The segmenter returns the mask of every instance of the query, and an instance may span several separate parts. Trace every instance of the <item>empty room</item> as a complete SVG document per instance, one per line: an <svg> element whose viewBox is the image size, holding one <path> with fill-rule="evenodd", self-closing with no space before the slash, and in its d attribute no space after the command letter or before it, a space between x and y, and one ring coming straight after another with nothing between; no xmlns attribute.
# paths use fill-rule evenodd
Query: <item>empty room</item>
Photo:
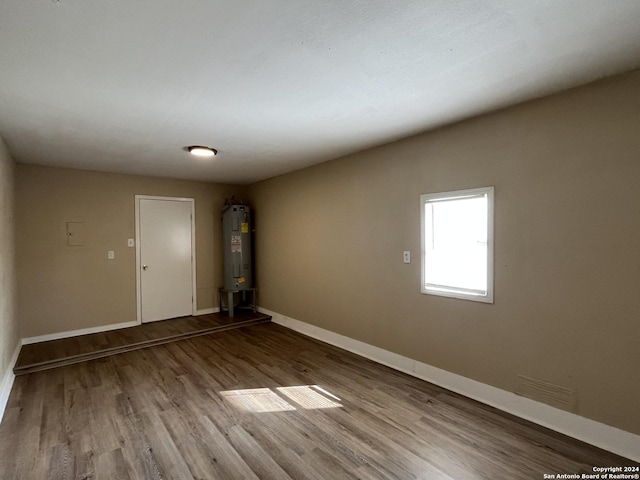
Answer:
<svg viewBox="0 0 640 480"><path fill-rule="evenodd" d="M640 2L634 0L498 1L244 1L2 0L0 8L0 479L564 479L640 479Z"/></svg>

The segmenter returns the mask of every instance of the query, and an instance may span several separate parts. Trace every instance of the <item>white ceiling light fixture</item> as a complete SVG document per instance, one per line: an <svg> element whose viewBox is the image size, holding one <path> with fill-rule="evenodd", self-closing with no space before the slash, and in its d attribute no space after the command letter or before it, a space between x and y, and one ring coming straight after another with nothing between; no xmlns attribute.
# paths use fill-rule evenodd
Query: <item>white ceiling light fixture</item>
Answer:
<svg viewBox="0 0 640 480"><path fill-rule="evenodd" d="M205 146L188 146L187 149L189 153L195 156L202 157L212 157L217 155L217 150L213 148Z"/></svg>

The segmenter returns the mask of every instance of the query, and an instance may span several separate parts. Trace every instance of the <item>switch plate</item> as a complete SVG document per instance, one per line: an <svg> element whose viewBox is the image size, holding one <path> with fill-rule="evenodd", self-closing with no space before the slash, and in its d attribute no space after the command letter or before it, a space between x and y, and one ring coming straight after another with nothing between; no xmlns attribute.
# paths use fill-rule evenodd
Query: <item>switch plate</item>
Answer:
<svg viewBox="0 0 640 480"><path fill-rule="evenodd" d="M108 251L108 253L107 258L110 259L110 260L115 259L115 252L113 251Z"/></svg>
<svg viewBox="0 0 640 480"><path fill-rule="evenodd" d="M129 238L127 242L128 247L134 247L135 245L135 239L131 238Z"/></svg>
<svg viewBox="0 0 640 480"><path fill-rule="evenodd" d="M404 251L403 254L403 260L405 264L407 264L411 263L411 252L409 251Z"/></svg>

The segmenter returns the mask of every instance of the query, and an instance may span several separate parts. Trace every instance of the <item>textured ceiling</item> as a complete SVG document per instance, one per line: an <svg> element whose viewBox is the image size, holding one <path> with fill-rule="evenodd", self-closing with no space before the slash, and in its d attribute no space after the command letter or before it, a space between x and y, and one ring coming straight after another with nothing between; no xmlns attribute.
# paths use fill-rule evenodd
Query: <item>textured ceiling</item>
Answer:
<svg viewBox="0 0 640 480"><path fill-rule="evenodd" d="M634 0L468 0L317 0L313 1L241 0L0 0L0 134L18 162L231 183L250 183L478 114L640 67L640 1ZM182 148L191 144L213 145L220 153L212 161L190 157Z"/></svg>

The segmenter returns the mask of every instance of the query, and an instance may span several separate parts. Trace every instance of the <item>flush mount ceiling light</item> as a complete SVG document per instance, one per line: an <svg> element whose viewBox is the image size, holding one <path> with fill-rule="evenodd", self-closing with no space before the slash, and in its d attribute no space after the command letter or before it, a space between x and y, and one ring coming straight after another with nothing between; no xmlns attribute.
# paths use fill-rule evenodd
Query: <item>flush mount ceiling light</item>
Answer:
<svg viewBox="0 0 640 480"><path fill-rule="evenodd" d="M189 151L188 152L195 156L202 157L212 157L217 154L217 150L213 148L205 146L189 146L185 148Z"/></svg>

